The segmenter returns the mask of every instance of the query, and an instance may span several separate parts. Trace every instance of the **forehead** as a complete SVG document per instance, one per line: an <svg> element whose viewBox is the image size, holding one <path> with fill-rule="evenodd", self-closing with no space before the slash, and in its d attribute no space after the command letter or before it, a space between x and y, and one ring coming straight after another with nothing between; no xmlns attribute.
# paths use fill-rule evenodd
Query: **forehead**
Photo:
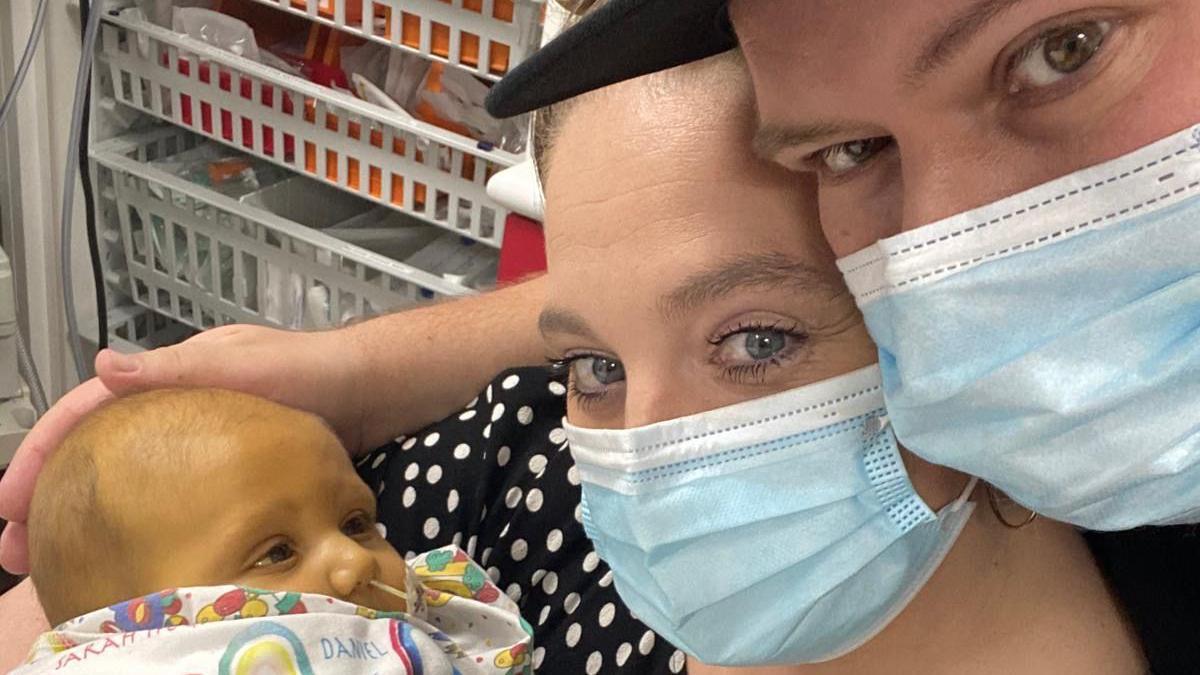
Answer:
<svg viewBox="0 0 1200 675"><path fill-rule="evenodd" d="M796 233L807 220L810 198L795 178L753 157L749 145L754 125L753 107L746 74L729 84L740 94L714 89L712 80L663 90L635 82L577 102L555 130L546 179L548 249L553 257L564 241L584 238L597 245L619 240L666 245L670 239L689 238L700 234L744 240L772 229Z"/></svg>

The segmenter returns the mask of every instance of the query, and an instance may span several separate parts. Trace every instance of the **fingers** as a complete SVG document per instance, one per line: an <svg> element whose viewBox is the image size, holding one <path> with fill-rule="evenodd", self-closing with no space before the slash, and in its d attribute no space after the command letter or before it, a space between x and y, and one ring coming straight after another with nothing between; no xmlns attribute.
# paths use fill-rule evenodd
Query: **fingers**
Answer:
<svg viewBox="0 0 1200 675"><path fill-rule="evenodd" d="M39 420L25 437L0 482L0 517L11 522L23 523L27 520L29 504L32 497L36 477L48 456L62 441L82 417L113 396L112 392L96 378L84 383L64 396Z"/></svg>
<svg viewBox="0 0 1200 675"><path fill-rule="evenodd" d="M0 534L0 566L15 576L29 573L28 542L27 531L24 523L14 522L9 522Z"/></svg>

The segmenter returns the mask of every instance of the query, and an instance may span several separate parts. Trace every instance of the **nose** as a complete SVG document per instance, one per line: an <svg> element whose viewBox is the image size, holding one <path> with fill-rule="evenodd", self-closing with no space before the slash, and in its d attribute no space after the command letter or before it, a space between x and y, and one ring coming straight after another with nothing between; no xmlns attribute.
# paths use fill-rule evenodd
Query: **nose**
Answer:
<svg viewBox="0 0 1200 675"><path fill-rule="evenodd" d="M681 373L653 372L638 378L629 378L626 391L624 428L633 428L693 414L721 406L722 402L712 399L709 395L714 389L710 381L706 387L698 383L692 386L681 380Z"/></svg>
<svg viewBox="0 0 1200 675"><path fill-rule="evenodd" d="M380 574L378 563L372 553L350 538L342 537L333 543L327 555L327 573L329 585L339 599L347 599L365 586L369 580L375 579Z"/></svg>

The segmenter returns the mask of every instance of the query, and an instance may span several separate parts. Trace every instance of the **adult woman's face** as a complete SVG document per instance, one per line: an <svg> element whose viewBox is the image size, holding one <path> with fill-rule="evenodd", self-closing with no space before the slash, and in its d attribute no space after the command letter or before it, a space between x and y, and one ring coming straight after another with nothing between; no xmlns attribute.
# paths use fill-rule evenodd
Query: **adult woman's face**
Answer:
<svg viewBox="0 0 1200 675"><path fill-rule="evenodd" d="M751 130L748 84L736 63L702 64L687 73L658 76L661 88L639 81L576 102L555 134L546 177L547 245L551 291L541 325L551 357L570 362L569 419L578 426L612 428L633 427L736 403L848 372L873 362L876 355L852 300L844 288L817 225L812 189L798 189L795 177L748 156L744 146ZM707 101L695 102L683 84L696 70L716 67L725 79L703 70L715 91Z"/></svg>
<svg viewBox="0 0 1200 675"><path fill-rule="evenodd" d="M837 256L846 255L883 238L989 202L1084 167L1113 158L1200 121L1200 4L1192 0L937 0L910 2L884 0L735 0L730 11L754 80L760 120L756 146L762 155L790 169L818 175L822 226Z"/></svg>

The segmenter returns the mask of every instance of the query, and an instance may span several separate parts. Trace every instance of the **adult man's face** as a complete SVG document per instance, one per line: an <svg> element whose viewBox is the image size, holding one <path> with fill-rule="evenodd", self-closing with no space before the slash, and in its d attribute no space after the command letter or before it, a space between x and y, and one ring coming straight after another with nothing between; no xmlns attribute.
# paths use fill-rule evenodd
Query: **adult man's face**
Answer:
<svg viewBox="0 0 1200 675"><path fill-rule="evenodd" d="M730 11L754 79L761 125L755 146L767 158L798 171L816 171L820 177L821 216L827 237L838 256L852 253L879 239L981 205L1070 172L1113 158L1200 121L1200 1L1182 0L734 0Z"/></svg>

